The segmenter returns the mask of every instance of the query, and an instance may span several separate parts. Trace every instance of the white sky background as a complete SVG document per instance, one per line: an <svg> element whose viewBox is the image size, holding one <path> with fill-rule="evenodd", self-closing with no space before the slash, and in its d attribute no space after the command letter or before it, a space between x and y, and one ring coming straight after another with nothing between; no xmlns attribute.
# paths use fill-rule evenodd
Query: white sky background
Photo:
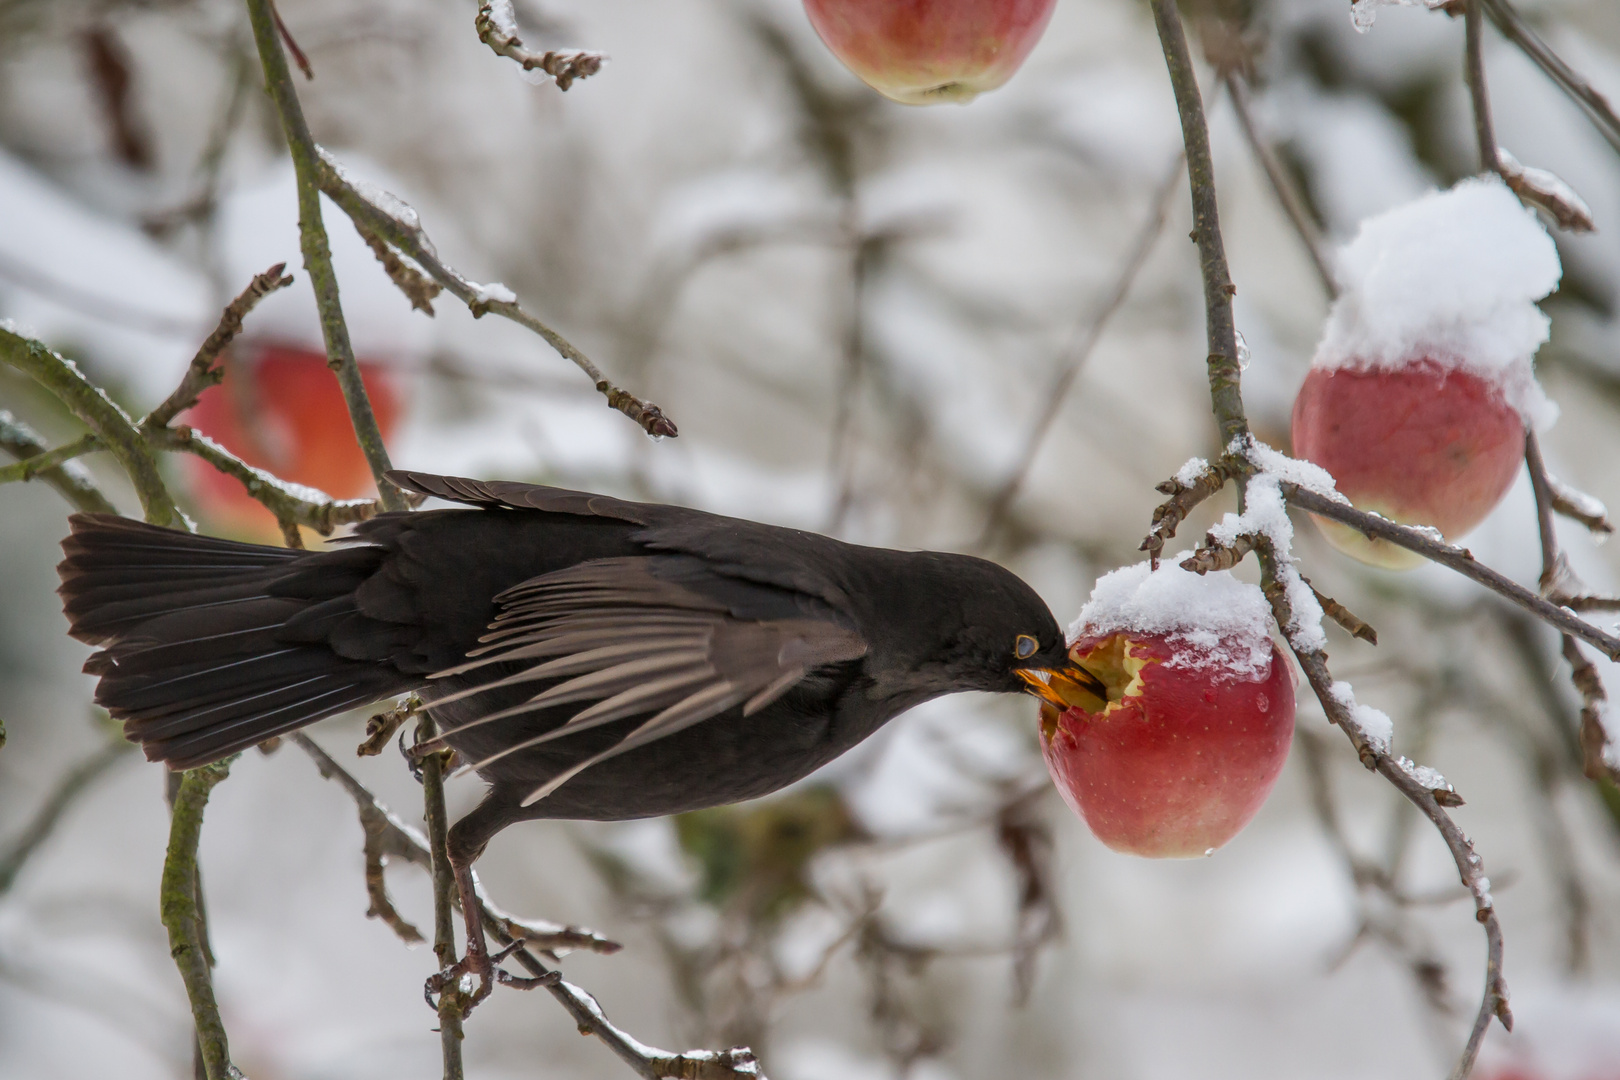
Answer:
<svg viewBox="0 0 1620 1080"><path fill-rule="evenodd" d="M516 7L530 40L608 52L602 72L563 93L529 84L472 36L473 3L284 1L279 7L318 72L298 85L316 137L354 171L413 203L444 258L480 282L502 281L627 387L661 404L681 438L653 445L533 335L440 298L436 320L407 312L363 247L338 267L359 344L412 372L410 417L390 449L401 467L552 480L816 529L833 525L839 489L831 442L852 288L844 226L901 233L870 270L861 310L868 351L854 410L853 498L840 535L863 542L969 550L1067 346L1110 288L1179 139L1149 13L1129 0L1061 0L1046 37L1010 85L966 107L902 108L865 91L824 52L795 4L770 0L555 0ZM1031 1005L1012 1010L1006 958L942 959L911 987L920 1009L951 1038L914 1076L1402 1080L1443 1076L1477 1000L1484 945L1466 903L1424 908L1413 917L1447 965L1459 1019L1432 1019L1400 964L1371 942L1334 968L1357 919L1346 872L1315 821L1298 750L1257 821L1211 860L1162 864L1111 854L1051 798L1066 937L1042 957ZM135 58L137 104L159 156L148 175L113 162L75 43L95 4L12 5L31 24L0 38L0 256L37 272L32 286L0 271L0 312L75 353L136 412L167 393L199 335L142 328L37 282L39 276L203 332L248 274L284 257L301 280L248 330L308 334L313 316L264 111L252 94L220 178L247 225L147 235L140 222L197 194L196 162L220 113L246 25L236 4L198 2L116 11L108 18ZM1551 730L1483 593L1435 568L1400 577L1352 565L1302 526L1295 548L1311 578L1379 628L1378 650L1329 631L1335 674L1395 719L1398 750L1441 770L1469 801L1457 814L1495 881L1522 1038L1549 1080L1589 1080L1577 1055L1620 1056L1620 834L1579 784L1556 795L1594 911L1588 976L1565 972L1560 900L1531 810L1534 775L1520 743L1477 705L1481 688ZM294 749L244 757L211 805L201 850L224 1010L236 1060L254 1080L434 1076L438 1043L418 988L433 962L367 919L353 806ZM155 913L165 826L159 771L129 759L85 799L0 905L0 1077L175 1077L189 1069L185 1004ZM1134 561L1162 480L1191 456L1217 453L1203 375L1203 314L1185 190L1177 190L1160 243L1084 370L1014 509L1028 544L991 552L1028 577L1067 624L1100 573ZM1271 38L1255 112L1295 158L1332 237L1347 240L1359 222L1472 168L1458 19L1392 8L1362 37L1335 0L1260 4ZM1540 376L1562 415L1544 440L1555 473L1620 507L1620 327L1599 310L1620 286L1620 157L1510 48L1488 51L1500 139L1524 163L1559 172L1591 205L1600 232L1559 246L1584 303L1556 298ZM49 489L0 488L1 844L64 770L92 749L81 648L66 639L52 588L65 507ZM1239 325L1254 355L1244 384L1257 434L1279 444L1328 304L1222 103L1211 120ZM962 698L922 708L831 769L860 815L881 833L920 833L993 797L956 765L964 755L995 778L1039 771L1030 703ZM570 957L565 970L643 1041L685 1047L691 1035L647 925L613 903L563 825L521 824L502 834L479 869L509 909L584 923L627 943L618 957ZM1013 880L985 830L914 847L822 860L829 888L862 872L885 887L884 914L916 940L982 944L1010 934ZM893 1077L868 1026L866 987L845 953L818 988L785 1001L765 1061L775 1080ZM548 999L501 990L469 1022L470 1076L628 1076ZM853 175L846 192L803 147L801 108L749 20L762 14L781 26L826 91L852 109ZM1620 15L1608 0L1535 4L1567 59L1620 101ZM1302 697L1299 726L1326 737L1340 808L1355 842L1379 850L1394 800ZM1525 478L1468 546L1527 584L1539 568ZM680 879L668 828L652 824L580 830ZM1405 884L1416 893L1456 884L1433 833L1415 829ZM390 753L354 767L401 814L414 816L415 787ZM1620 582L1615 550L1560 531L1594 589ZM75 433L7 374L0 399L56 438ZM419 927L431 921L424 875L392 871L394 899ZM785 935L784 954L812 954L829 929L810 911ZM312 730L344 762L360 728L351 718ZM1188 546L1231 504L1215 499L1181 529ZM1426 102L1415 129L1390 108L1396 99ZM473 805L477 783L452 788L453 814ZM134 502L99 465L121 507Z"/></svg>

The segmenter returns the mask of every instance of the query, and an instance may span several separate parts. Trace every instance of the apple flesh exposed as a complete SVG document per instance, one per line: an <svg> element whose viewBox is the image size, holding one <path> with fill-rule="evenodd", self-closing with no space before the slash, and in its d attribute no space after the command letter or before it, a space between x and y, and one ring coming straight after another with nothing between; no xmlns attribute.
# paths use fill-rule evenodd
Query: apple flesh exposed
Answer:
<svg viewBox="0 0 1620 1080"><path fill-rule="evenodd" d="M1256 680L1218 667L1170 664L1186 646L1161 635L1114 633L1081 638L1071 646L1070 655L1105 683L1109 700L1063 710L1041 707L1041 745L1050 774L1063 797L1105 845L1117 851L1151 857L1183 858L1204 856L1229 841L1257 812L1279 776L1291 744L1295 706L1293 682L1285 660L1273 645L1269 668Z"/></svg>
<svg viewBox="0 0 1620 1080"><path fill-rule="evenodd" d="M1426 359L1398 369L1312 368L1296 400L1292 418L1293 453L1328 470L1340 491L1357 507L1405 524L1433 526L1449 539L1462 535L1481 523L1511 486L1524 453L1525 431L1522 419L1493 384L1467 371L1447 368ZM1330 544L1363 562L1392 569L1405 569L1421 564L1421 557L1382 540L1373 540L1347 526L1317 518L1317 522Z"/></svg>
<svg viewBox="0 0 1620 1080"><path fill-rule="evenodd" d="M318 489L336 498L357 498L374 491L370 468L358 446L344 399L324 354L289 346L267 345L239 349L227 361L224 381L207 389L182 420L249 463L282 479ZM188 458L188 480L202 510L218 528L249 538L273 538L281 536L273 515L248 495L242 484L198 458ZM391 433L401 412L402 396L395 373L386 365L360 360L360 373L384 438Z"/></svg>
<svg viewBox="0 0 1620 1080"><path fill-rule="evenodd" d="M1021 65L1039 39L1051 15L1056 0L804 0L808 19L825 44L855 75L888 98L906 104L965 102L1006 82Z"/></svg>

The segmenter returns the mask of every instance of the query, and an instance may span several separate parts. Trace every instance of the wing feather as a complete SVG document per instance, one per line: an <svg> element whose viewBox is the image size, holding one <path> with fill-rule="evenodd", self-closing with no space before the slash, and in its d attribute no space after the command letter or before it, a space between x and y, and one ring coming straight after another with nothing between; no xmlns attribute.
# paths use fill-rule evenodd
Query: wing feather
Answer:
<svg viewBox="0 0 1620 1080"><path fill-rule="evenodd" d="M487 713L449 730L441 740L467 728L567 705L587 703L562 724L520 740L461 768L460 773L483 769L513 753L615 722L649 716L613 745L568 767L530 794L524 806L541 799L590 766L738 707L751 716L786 694L815 669L865 656L867 643L832 613L817 619L815 602L781 589L726 578L688 556L599 559L521 583L497 596L499 610L463 662L433 674L432 679L473 677L480 680L431 700L435 706L534 681L549 684L519 703Z"/></svg>

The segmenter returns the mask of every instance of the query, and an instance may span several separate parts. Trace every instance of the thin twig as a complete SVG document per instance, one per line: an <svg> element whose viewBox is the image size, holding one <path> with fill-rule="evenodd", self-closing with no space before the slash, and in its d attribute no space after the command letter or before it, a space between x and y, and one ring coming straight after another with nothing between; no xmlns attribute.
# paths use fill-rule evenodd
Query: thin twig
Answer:
<svg viewBox="0 0 1620 1080"><path fill-rule="evenodd" d="M1228 570L1236 566L1244 556L1255 550L1262 538L1256 535L1238 535L1230 544L1217 541L1212 535L1207 535L1203 544L1190 556L1179 563L1181 569L1201 575L1216 571Z"/></svg>
<svg viewBox="0 0 1620 1080"><path fill-rule="evenodd" d="M590 359L553 329L524 309L517 301L501 298L492 288L477 284L440 260L433 245L421 228L414 211L395 199L390 207L380 206L349 179L335 159L321 152L316 159L320 188L350 217L360 231L372 233L412 260L445 289L465 304L476 318L492 312L528 328L583 371L612 408L625 414L652 436L675 437L678 429L656 404L644 401L612 383Z"/></svg>
<svg viewBox="0 0 1620 1080"><path fill-rule="evenodd" d="M103 449L101 442L94 434L87 434L75 440L50 450L42 450L11 465L0 469L0 484L22 481L26 482L86 454Z"/></svg>
<svg viewBox="0 0 1620 1080"><path fill-rule="evenodd" d="M1566 631L1561 638L1561 651L1571 669L1571 683L1582 701L1578 736L1584 776L1596 782L1620 782L1619 752L1612 743L1606 718L1607 696L1600 674L1570 634ZM1554 524L1555 500L1551 481L1535 433L1530 431L1527 435L1525 456L1536 504L1542 555L1541 590L1558 598L1569 587L1579 585L1558 545Z"/></svg>
<svg viewBox="0 0 1620 1080"><path fill-rule="evenodd" d="M128 474L145 511L146 518L150 523L184 529L189 527L158 472L155 456L133 421L105 392L88 381L72 361L0 324L0 359L43 385L96 434Z"/></svg>
<svg viewBox="0 0 1620 1080"><path fill-rule="evenodd" d="M454 931L454 873L447 854L448 819L444 798L444 777L447 752L425 754L420 760L433 885L434 911L434 953L440 972L452 968L457 961ZM469 995L459 983L443 987L437 1003L445 1080L462 1080L464 1074L462 1058L462 1021L470 1006ZM422 711L418 716L416 735L417 743L426 743L436 736L435 726L430 714Z"/></svg>
<svg viewBox="0 0 1620 1080"><path fill-rule="evenodd" d="M273 16L276 29L283 43L306 79L310 81L314 79L313 69L306 55L297 43L276 7L274 0L270 0L270 9Z"/></svg>
<svg viewBox="0 0 1620 1080"><path fill-rule="evenodd" d="M606 56L597 52L573 50L548 50L540 54L525 49L517 31L511 0L482 0L475 21L475 28L479 39L498 55L514 60L526 71L539 70L550 76L559 90L566 91L573 81L595 75Z"/></svg>
<svg viewBox="0 0 1620 1080"><path fill-rule="evenodd" d="M204 812L211 790L229 774L229 759L184 772L174 801L169 842L161 881L161 916L168 933L171 953L185 984L192 1011L201 1059L207 1080L228 1080L242 1076L230 1061L227 1038L214 995L207 947L201 932L199 896L197 892L197 850Z"/></svg>
<svg viewBox="0 0 1620 1080"><path fill-rule="evenodd" d="M1492 119L1483 55L1483 0L1466 0L1465 20L1466 76L1472 104L1476 137L1483 171L1496 173L1523 202L1546 212L1560 228L1575 232L1592 232L1595 228L1590 210L1583 201L1564 181L1544 170L1525 167L1497 143Z"/></svg>
<svg viewBox="0 0 1620 1080"><path fill-rule="evenodd" d="M246 0L268 91L276 107L293 161L297 182L301 246L305 266L313 286L329 362L345 399L358 443L368 461L384 510L406 510L405 496L385 475L391 468L387 450L357 364L342 311L337 282L320 205L320 168L317 150L301 108L279 38L269 0Z"/></svg>
<svg viewBox="0 0 1620 1080"><path fill-rule="evenodd" d="M33 817L0 855L0 895L4 895L11 888L23 866L52 833L70 807L93 786L95 782L135 746L120 735L114 735L105 746L65 773L49 794Z"/></svg>
<svg viewBox="0 0 1620 1080"><path fill-rule="evenodd" d="M1152 7L1177 104L1187 153L1197 239L1204 286L1209 353L1208 365L1212 404L1224 446L1247 444L1248 425L1243 408L1231 310L1232 293L1221 239L1208 135L1196 74L1175 0L1152 0ZM1485 988L1473 1029L1450 1080L1461 1080L1470 1072L1486 1028L1494 1015L1510 1028L1511 1018L1501 971L1503 942L1483 866L1468 840L1439 803L1436 795L1384 747L1371 745L1349 707L1350 698L1337 693L1322 651L1303 648L1290 639L1294 654L1329 718L1349 735L1364 763L1378 771L1432 822L1450 850L1461 881L1474 898L1477 918L1484 926L1487 945ZM1282 575L1292 569L1280 566L1269 542L1261 542L1255 550L1262 569L1262 585L1278 625L1286 630L1295 621ZM1244 479L1240 474L1240 510Z"/></svg>
<svg viewBox="0 0 1620 1080"><path fill-rule="evenodd" d="M303 525L326 537L340 526L370 519L378 512L378 500L366 499L337 500L317 489L284 481L264 470L251 466L216 442L186 424L153 433L153 443L163 449L190 453L206 461L220 472L241 482L248 495L267 508L282 526Z"/></svg>
<svg viewBox="0 0 1620 1080"><path fill-rule="evenodd" d="M1039 415L1031 426L1014 467L990 499L985 524L976 546L983 547L991 538L1026 479L1040 448L1055 422L1080 371L1094 350L1109 323L1122 305L1162 231L1176 190L1184 173L1183 155L1178 154L1155 191L1148 216L1136 233L1110 289L1083 327L1077 327L1059 364L1059 371L1043 397Z"/></svg>
<svg viewBox="0 0 1620 1080"><path fill-rule="evenodd" d="M1354 637L1374 645L1378 643L1376 630L1335 599L1324 594L1302 575L1302 580L1308 585L1325 615L1333 620Z"/></svg>
<svg viewBox="0 0 1620 1080"><path fill-rule="evenodd" d="M569 1012L582 1034L594 1035L644 1080L767 1080L752 1051L745 1046L722 1051L691 1051L673 1053L644 1044L613 1024L593 996L581 988L558 977L555 971L546 967L526 948L519 946L509 957L518 963ZM512 945L512 938L494 930L493 935L504 945Z"/></svg>
<svg viewBox="0 0 1620 1080"><path fill-rule="evenodd" d="M1471 100L1477 146L1483 170L1504 175L1490 107L1483 57L1483 37L1482 0L1465 0L1465 48L1466 52L1465 73Z"/></svg>
<svg viewBox="0 0 1620 1080"><path fill-rule="evenodd" d="M403 293L414 309L432 317L436 314L431 302L442 290L442 286L424 275L421 271L409 265L380 237L356 224L357 230L395 286Z"/></svg>
<svg viewBox="0 0 1620 1080"><path fill-rule="evenodd" d="M1151 528L1138 549L1147 552L1155 570L1166 541L1174 537L1179 526L1193 508L1222 489L1236 475L1225 461L1218 461L1212 465L1208 465L1187 483L1175 476L1157 485L1156 490L1170 497L1153 511Z"/></svg>
<svg viewBox="0 0 1620 1080"><path fill-rule="evenodd" d="M1485 11L1502 34L1515 45L1533 62L1568 96L1574 101L1601 135L1616 151L1620 153L1620 119L1611 103L1582 76L1571 68L1535 33L1509 0L1483 0Z"/></svg>
<svg viewBox="0 0 1620 1080"><path fill-rule="evenodd" d="M25 423L8 411L0 408L0 449L19 459L18 465L31 466L18 470L16 465L0 469L0 483L36 478L53 488L78 510L86 512L116 513L116 508L101 492L84 466L64 455L66 451L83 447L86 453L100 445L93 435L88 435L55 451L49 451L41 438ZM59 459L55 465L41 464L34 460L53 453Z"/></svg>
<svg viewBox="0 0 1620 1080"><path fill-rule="evenodd" d="M520 965L569 1011L582 1032L596 1036L646 1080L763 1080L764 1076L751 1052L743 1047L721 1052L705 1051L669 1052L645 1045L611 1023L590 993L561 979L530 951L529 945L547 951L580 948L610 954L621 947L585 929L558 926L553 933L538 928L534 923L515 918L495 907L479 888L478 893L484 927L503 948L521 942L507 957ZM304 734L296 732L291 739L311 756L324 777L337 781L352 796L363 815L374 814L389 838L390 850L419 865L429 865L428 840L400 820L340 764Z"/></svg>
<svg viewBox="0 0 1620 1080"><path fill-rule="evenodd" d="M1312 513L1349 525L1371 538L1383 539L1450 568L1517 604L1560 631L1574 635L1596 648L1612 659L1620 660L1620 639L1577 617L1570 611L1540 596L1475 560L1468 550L1447 544L1427 532L1400 525L1378 515L1358 510L1347 504L1284 481L1280 488L1289 502Z"/></svg>
<svg viewBox="0 0 1620 1080"><path fill-rule="evenodd" d="M292 275L284 275L285 263L278 263L252 279L248 286L225 307L215 328L199 348L180 383L164 402L150 412L140 423L142 430L148 432L167 426L178 414L194 405L203 391L223 380L224 370L213 365L230 342L242 331L244 318L264 297L293 283Z"/></svg>
<svg viewBox="0 0 1620 1080"><path fill-rule="evenodd" d="M1275 196L1303 245L1327 297L1332 300L1339 290L1327 254L1326 240L1297 187L1282 165L1270 143L1260 133L1253 119L1247 83L1241 71L1234 67L1225 72L1223 81L1228 90L1239 125L1252 153L1266 175Z"/></svg>
<svg viewBox="0 0 1620 1080"><path fill-rule="evenodd" d="M431 872L431 857L427 840L419 831L406 824L350 773L304 733L296 733L290 738L313 759L322 776L339 783L356 803L364 829L381 833L379 844L385 856L396 856ZM586 928L520 918L501 909L489 898L480 885L477 889L485 927L492 934L505 934L508 939L519 938L548 953L584 950L610 955L620 950L621 945Z"/></svg>

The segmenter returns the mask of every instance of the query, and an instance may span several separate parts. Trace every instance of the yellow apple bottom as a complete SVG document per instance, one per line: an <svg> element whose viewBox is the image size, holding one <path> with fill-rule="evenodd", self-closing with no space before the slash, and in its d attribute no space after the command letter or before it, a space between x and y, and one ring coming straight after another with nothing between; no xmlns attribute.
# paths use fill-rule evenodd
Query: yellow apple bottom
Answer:
<svg viewBox="0 0 1620 1080"><path fill-rule="evenodd" d="M1311 517L1328 543L1340 552L1366 564L1386 569L1402 571L1416 568L1426 561L1422 556L1383 539L1372 538L1351 526L1313 514ZM1361 507L1398 523L1408 525L1422 525L1419 521L1405 520L1395 513L1369 506Z"/></svg>

